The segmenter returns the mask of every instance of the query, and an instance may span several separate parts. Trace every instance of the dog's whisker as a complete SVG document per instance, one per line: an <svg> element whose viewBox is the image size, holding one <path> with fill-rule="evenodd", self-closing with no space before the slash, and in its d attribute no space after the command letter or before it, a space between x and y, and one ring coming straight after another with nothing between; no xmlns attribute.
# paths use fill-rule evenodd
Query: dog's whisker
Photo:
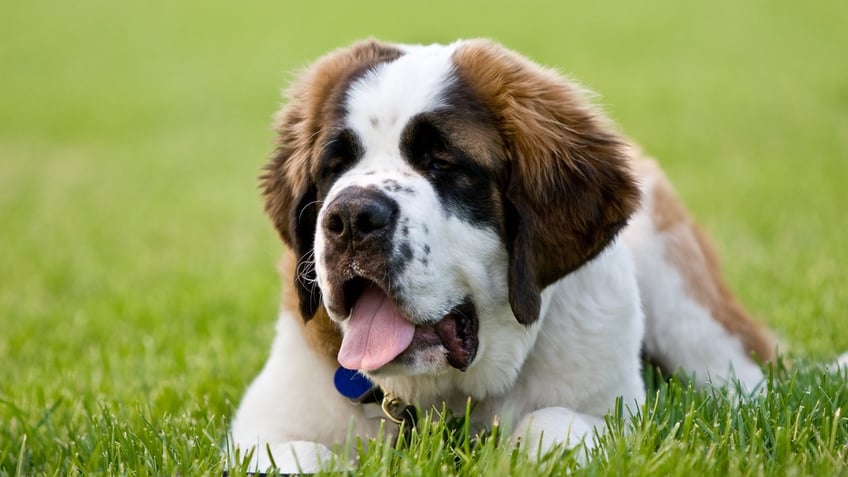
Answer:
<svg viewBox="0 0 848 477"><path fill-rule="evenodd" d="M305 286L311 286L310 292L315 292L314 287L317 285L317 277L315 274L315 269L314 250L311 250L299 258L296 273L298 282Z"/></svg>
<svg viewBox="0 0 848 477"><path fill-rule="evenodd" d="M323 201L321 200L315 200L309 202L303 206L300 210L298 214L298 222L302 221L303 215L307 209L314 205L318 205L318 210L323 205Z"/></svg>

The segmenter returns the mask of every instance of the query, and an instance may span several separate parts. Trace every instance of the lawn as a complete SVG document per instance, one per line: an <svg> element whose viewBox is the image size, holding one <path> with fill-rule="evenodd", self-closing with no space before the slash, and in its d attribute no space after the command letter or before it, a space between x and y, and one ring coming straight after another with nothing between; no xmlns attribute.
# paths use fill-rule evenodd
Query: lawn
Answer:
<svg viewBox="0 0 848 477"><path fill-rule="evenodd" d="M424 428L407 447L374 446L360 456L362 473L386 475L623 474L848 475L848 387L845 376L828 375L820 365L848 348L848 245L848 60L848 9L843 1L723 0L686 5L676 1L622 2L376 2L132 2L31 0L4 3L0 22L0 475L79 474L220 475L224 468L219 449L241 392L263 363L270 344L280 285L273 266L282 249L262 209L255 179L271 148L270 117L292 72L327 50L369 35L404 42L447 42L459 37L488 36L575 77L601 94L598 100L626 133L660 160L698 220L714 234L730 282L746 304L781 337L795 366L773 370L768 397L739 404L722 393L698 393L674 381L653 383L650 399L626 435L615 415L598 453L586 467L576 467L577 452L552 456L533 465L490 438L470 441L461 428L445 438L445 428Z"/></svg>

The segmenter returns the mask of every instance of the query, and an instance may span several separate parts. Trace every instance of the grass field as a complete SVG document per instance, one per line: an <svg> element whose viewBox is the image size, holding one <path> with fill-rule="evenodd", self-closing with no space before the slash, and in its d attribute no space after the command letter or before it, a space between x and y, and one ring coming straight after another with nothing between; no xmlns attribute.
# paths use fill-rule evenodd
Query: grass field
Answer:
<svg viewBox="0 0 848 477"><path fill-rule="evenodd" d="M473 446L461 431L446 440L443 429L424 429L408 449L376 445L360 457L363 475L560 475L568 469L575 475L848 475L848 385L816 366L848 348L848 245L848 60L848 10L843 0L814 1L614 2L392 2L132 2L31 0L3 3L0 24L0 475L219 475L225 467L218 450L240 394L262 364L269 347L280 285L273 266L281 248L262 211L255 180L270 148L269 121L291 72L327 50L369 35L404 42L449 41L459 37L489 36L573 76L602 94L600 101L626 133L661 161L695 215L715 235L728 277L746 304L781 336L797 366L774 371L769 397L741 404L672 383L659 384L628 435L612 430L588 466L576 469L574 454L558 455L533 465L489 439Z"/></svg>

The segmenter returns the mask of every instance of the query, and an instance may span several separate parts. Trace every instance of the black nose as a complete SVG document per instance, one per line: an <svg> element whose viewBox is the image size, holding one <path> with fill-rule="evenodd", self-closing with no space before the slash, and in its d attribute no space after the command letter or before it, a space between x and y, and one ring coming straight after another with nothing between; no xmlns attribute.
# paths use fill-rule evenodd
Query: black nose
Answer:
<svg viewBox="0 0 848 477"><path fill-rule="evenodd" d="M360 242L382 234L394 227L398 213L398 206L395 201L379 191L358 187L349 187L340 193L327 207L323 221L323 226L327 233L328 238L350 240Z"/></svg>

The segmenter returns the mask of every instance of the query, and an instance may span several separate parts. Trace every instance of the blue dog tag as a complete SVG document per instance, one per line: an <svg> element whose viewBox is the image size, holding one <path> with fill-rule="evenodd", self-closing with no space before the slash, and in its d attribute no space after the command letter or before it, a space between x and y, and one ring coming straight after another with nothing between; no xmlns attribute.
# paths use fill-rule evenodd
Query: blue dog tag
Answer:
<svg viewBox="0 0 848 477"><path fill-rule="evenodd" d="M336 371L334 377L334 384L338 392L347 398L353 400L359 400L374 387L374 384L365 376L354 370L351 370L340 366Z"/></svg>

